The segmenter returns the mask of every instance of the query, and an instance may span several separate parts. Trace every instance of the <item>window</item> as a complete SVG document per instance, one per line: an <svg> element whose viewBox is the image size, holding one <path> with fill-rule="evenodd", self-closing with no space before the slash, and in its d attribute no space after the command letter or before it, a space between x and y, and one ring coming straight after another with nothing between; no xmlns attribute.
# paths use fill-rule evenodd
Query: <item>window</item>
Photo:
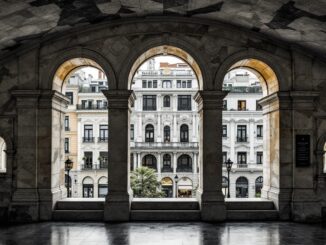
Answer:
<svg viewBox="0 0 326 245"><path fill-rule="evenodd" d="M227 100L223 100L223 110L227 110Z"/></svg>
<svg viewBox="0 0 326 245"><path fill-rule="evenodd" d="M101 198L105 198L108 192L108 184L99 184L98 187L98 197Z"/></svg>
<svg viewBox="0 0 326 245"><path fill-rule="evenodd" d="M86 109L86 106L87 100L81 100L82 109Z"/></svg>
<svg viewBox="0 0 326 245"><path fill-rule="evenodd" d="M242 165L246 165L247 163L247 153L245 152L238 152L237 155L237 161L238 167L242 167L240 166ZM245 166L242 166L243 167Z"/></svg>
<svg viewBox="0 0 326 245"><path fill-rule="evenodd" d="M246 110L246 101L244 100L238 100L238 109L239 111L243 111Z"/></svg>
<svg viewBox="0 0 326 245"><path fill-rule="evenodd" d="M170 127L169 126L165 126L164 129L164 142L170 142Z"/></svg>
<svg viewBox="0 0 326 245"><path fill-rule="evenodd" d="M93 134L93 125L84 125L84 135L83 142L92 142L94 141Z"/></svg>
<svg viewBox="0 0 326 245"><path fill-rule="evenodd" d="M256 155L256 160L257 164L262 164L263 162L263 152L257 152Z"/></svg>
<svg viewBox="0 0 326 245"><path fill-rule="evenodd" d="M64 124L65 130L66 131L70 131L69 126L69 116L65 116Z"/></svg>
<svg viewBox="0 0 326 245"><path fill-rule="evenodd" d="M183 111L187 110L191 110L191 95L178 95L178 110Z"/></svg>
<svg viewBox="0 0 326 245"><path fill-rule="evenodd" d="M142 166L150 168L157 170L157 164L156 159L154 155L149 154L144 156Z"/></svg>
<svg viewBox="0 0 326 245"><path fill-rule="evenodd" d="M107 142L108 140L108 125L100 125L99 128L99 141L102 142Z"/></svg>
<svg viewBox="0 0 326 245"><path fill-rule="evenodd" d="M248 198L248 179L244 177L239 177L236 181L236 198Z"/></svg>
<svg viewBox="0 0 326 245"><path fill-rule="evenodd" d="M264 177L260 176L255 180L255 197L260 198L261 196L261 190L263 186L263 178Z"/></svg>
<svg viewBox="0 0 326 245"><path fill-rule="evenodd" d="M222 137L227 137L227 125L222 125Z"/></svg>
<svg viewBox="0 0 326 245"><path fill-rule="evenodd" d="M99 162L99 165L100 169L106 169L108 166L108 152L106 151L104 152L100 152L99 159L98 158Z"/></svg>
<svg viewBox="0 0 326 245"><path fill-rule="evenodd" d="M177 88L181 88L181 80L177 80Z"/></svg>
<svg viewBox="0 0 326 245"><path fill-rule="evenodd" d="M102 109L102 100L97 100L96 103L96 108L98 109Z"/></svg>
<svg viewBox="0 0 326 245"><path fill-rule="evenodd" d="M191 88L192 86L192 81L191 80L187 80L187 88Z"/></svg>
<svg viewBox="0 0 326 245"><path fill-rule="evenodd" d="M171 163L171 156L168 154L164 154L163 159L163 163L162 172L172 172Z"/></svg>
<svg viewBox="0 0 326 245"><path fill-rule="evenodd" d="M144 95L143 98L143 110L145 111L156 110L156 95Z"/></svg>
<svg viewBox="0 0 326 245"><path fill-rule="evenodd" d="M237 142L247 142L247 132L246 128L247 129L246 125L238 125L237 128Z"/></svg>
<svg viewBox="0 0 326 245"><path fill-rule="evenodd" d="M134 139L134 124L131 124L130 127L130 140L133 141Z"/></svg>
<svg viewBox="0 0 326 245"><path fill-rule="evenodd" d="M227 152L222 152L222 157L223 157L222 159L223 163L222 161L223 165L227 160Z"/></svg>
<svg viewBox="0 0 326 245"><path fill-rule="evenodd" d="M182 88L186 88L186 81L182 81Z"/></svg>
<svg viewBox="0 0 326 245"><path fill-rule="evenodd" d="M153 88L157 88L157 80L153 80Z"/></svg>
<svg viewBox="0 0 326 245"><path fill-rule="evenodd" d="M85 179L83 181L83 197L86 198L90 198L94 197L94 191L93 193L94 188L93 179L90 177L85 177Z"/></svg>
<svg viewBox="0 0 326 245"><path fill-rule="evenodd" d="M91 86L91 92L96 92L96 86Z"/></svg>
<svg viewBox="0 0 326 245"><path fill-rule="evenodd" d="M180 131L180 142L189 142L189 133L188 126L184 124L182 126L181 124Z"/></svg>
<svg viewBox="0 0 326 245"><path fill-rule="evenodd" d="M257 111L261 111L262 110L262 106L257 102L259 101L256 101L256 109Z"/></svg>
<svg viewBox="0 0 326 245"><path fill-rule="evenodd" d="M192 160L190 156L185 154L181 155L178 159L177 164L177 172L192 172Z"/></svg>
<svg viewBox="0 0 326 245"><path fill-rule="evenodd" d="M154 142L154 126L150 124L148 124L145 128L145 142Z"/></svg>
<svg viewBox="0 0 326 245"><path fill-rule="evenodd" d="M147 86L148 88L152 88L152 81L148 81Z"/></svg>
<svg viewBox="0 0 326 245"><path fill-rule="evenodd" d="M263 137L263 125L257 125L257 137Z"/></svg>
<svg viewBox="0 0 326 245"><path fill-rule="evenodd" d="M147 88L147 81L146 80L142 80L142 88Z"/></svg>
<svg viewBox="0 0 326 245"><path fill-rule="evenodd" d="M85 169L92 169L93 159L93 152L84 152L84 158L83 156L84 164L82 168Z"/></svg>
<svg viewBox="0 0 326 245"><path fill-rule="evenodd" d="M170 107L170 96L167 95L163 97L163 107Z"/></svg>
<svg viewBox="0 0 326 245"><path fill-rule="evenodd" d="M70 100L69 104L73 104L73 92L66 92L65 94L67 98L68 96L69 102Z"/></svg>
<svg viewBox="0 0 326 245"><path fill-rule="evenodd" d="M163 80L162 85L163 88L171 88L172 86L171 85L171 81L169 80Z"/></svg>
<svg viewBox="0 0 326 245"><path fill-rule="evenodd" d="M65 153L69 153L69 138L65 138L64 147L64 149Z"/></svg>

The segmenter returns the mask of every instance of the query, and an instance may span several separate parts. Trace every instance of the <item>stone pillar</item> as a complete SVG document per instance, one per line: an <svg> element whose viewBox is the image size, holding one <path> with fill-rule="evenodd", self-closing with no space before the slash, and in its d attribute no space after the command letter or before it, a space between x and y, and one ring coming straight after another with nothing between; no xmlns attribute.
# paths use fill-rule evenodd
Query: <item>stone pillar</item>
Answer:
<svg viewBox="0 0 326 245"><path fill-rule="evenodd" d="M177 164L177 153L175 152L173 152L173 174L176 174Z"/></svg>
<svg viewBox="0 0 326 245"><path fill-rule="evenodd" d="M222 109L223 99L227 93L220 91L200 91L195 95L195 99L198 104L198 108L200 117L200 135L199 142L200 144L199 161L202 166L201 169L201 175L202 175L197 195L201 200L201 217L203 221L221 221L226 219L226 209L224 201L224 196L222 192L222 114Z"/></svg>
<svg viewBox="0 0 326 245"><path fill-rule="evenodd" d="M157 172L160 176L161 172L161 153L158 153L157 156Z"/></svg>
<svg viewBox="0 0 326 245"><path fill-rule="evenodd" d="M137 166L137 154L135 151L133 154L133 170L136 170Z"/></svg>
<svg viewBox="0 0 326 245"><path fill-rule="evenodd" d="M141 154L139 151L137 154L137 166L138 168L142 166L141 161Z"/></svg>
<svg viewBox="0 0 326 245"><path fill-rule="evenodd" d="M129 169L130 169L129 139L130 129L129 131L130 111L131 113L130 105L134 100L134 93L130 90L107 90L102 91L107 98L109 111L109 142L108 142L110 154L109 153L108 176L108 188L110 191L107 197L104 212L104 221L128 221L130 212L130 202L132 197L132 193L130 187Z"/></svg>

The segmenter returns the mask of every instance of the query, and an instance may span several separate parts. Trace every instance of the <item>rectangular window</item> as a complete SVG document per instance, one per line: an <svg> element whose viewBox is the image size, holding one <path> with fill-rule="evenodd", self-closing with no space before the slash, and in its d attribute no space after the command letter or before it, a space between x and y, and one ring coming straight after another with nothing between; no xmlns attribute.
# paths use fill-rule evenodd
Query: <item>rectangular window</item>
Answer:
<svg viewBox="0 0 326 245"><path fill-rule="evenodd" d="M227 137L227 125L222 125L222 137Z"/></svg>
<svg viewBox="0 0 326 245"><path fill-rule="evenodd" d="M239 111L243 111L246 110L246 101L244 100L238 100L238 109Z"/></svg>
<svg viewBox="0 0 326 245"><path fill-rule="evenodd" d="M96 86L91 86L91 92L96 92Z"/></svg>
<svg viewBox="0 0 326 245"><path fill-rule="evenodd" d="M262 106L257 102L259 101L256 101L256 109L257 111L261 111L262 110Z"/></svg>
<svg viewBox="0 0 326 245"><path fill-rule="evenodd" d="M108 152L100 152L99 159L99 165L100 169L104 169L108 167Z"/></svg>
<svg viewBox="0 0 326 245"><path fill-rule="evenodd" d="M263 125L257 125L257 137L260 137L258 138L263 137Z"/></svg>
<svg viewBox="0 0 326 245"><path fill-rule="evenodd" d="M238 125L237 128L237 142L247 142L247 132L246 128L247 129L246 125Z"/></svg>
<svg viewBox="0 0 326 245"><path fill-rule="evenodd" d="M152 80L148 81L147 86L148 88L152 88L152 81L150 81Z"/></svg>
<svg viewBox="0 0 326 245"><path fill-rule="evenodd" d="M147 88L147 81L146 80L142 80L142 88Z"/></svg>
<svg viewBox="0 0 326 245"><path fill-rule="evenodd" d="M83 142L93 142L94 138L93 137L93 125L84 125L84 135Z"/></svg>
<svg viewBox="0 0 326 245"><path fill-rule="evenodd" d="M153 88L157 88L157 80L153 80Z"/></svg>
<svg viewBox="0 0 326 245"><path fill-rule="evenodd" d="M191 110L191 95L178 95L178 110L181 111L186 111Z"/></svg>
<svg viewBox="0 0 326 245"><path fill-rule="evenodd" d="M97 99L96 104L97 109L102 109L102 100L98 100Z"/></svg>
<svg viewBox="0 0 326 245"><path fill-rule="evenodd" d="M227 110L227 100L223 100L223 110Z"/></svg>
<svg viewBox="0 0 326 245"><path fill-rule="evenodd" d="M222 152L222 156L223 156L222 160L223 162L222 161L223 164L226 163L227 159L227 152Z"/></svg>
<svg viewBox="0 0 326 245"><path fill-rule="evenodd" d="M237 164L241 164L242 165L247 164L247 153L245 152L238 152L237 155Z"/></svg>
<svg viewBox="0 0 326 245"><path fill-rule="evenodd" d="M130 127L130 140L133 141L134 139L134 124L131 124Z"/></svg>
<svg viewBox="0 0 326 245"><path fill-rule="evenodd" d="M177 88L181 88L181 80L177 80Z"/></svg>
<svg viewBox="0 0 326 245"><path fill-rule="evenodd" d="M84 152L84 158L83 156L84 164L84 169L90 169L92 168L93 160L93 152Z"/></svg>
<svg viewBox="0 0 326 245"><path fill-rule="evenodd" d="M73 104L73 92L66 92L65 94L67 98L68 96L68 98L70 102L69 104Z"/></svg>
<svg viewBox="0 0 326 245"><path fill-rule="evenodd" d="M191 88L192 86L192 81L191 80L187 80L187 88Z"/></svg>
<svg viewBox="0 0 326 245"><path fill-rule="evenodd" d="M65 130L66 131L70 131L69 126L69 116L65 116L64 124Z"/></svg>
<svg viewBox="0 0 326 245"><path fill-rule="evenodd" d="M81 103L82 109L86 109L86 106L87 100L81 100Z"/></svg>
<svg viewBox="0 0 326 245"><path fill-rule="evenodd" d="M156 95L144 95L143 98L143 110L146 111L154 110L155 112L156 108Z"/></svg>
<svg viewBox="0 0 326 245"><path fill-rule="evenodd" d="M262 164L263 162L263 152L257 152L256 154L256 158L257 164Z"/></svg>
<svg viewBox="0 0 326 245"><path fill-rule="evenodd" d="M65 138L64 147L64 149L65 153L69 153L69 138Z"/></svg>
<svg viewBox="0 0 326 245"><path fill-rule="evenodd" d="M186 86L186 81L182 81L182 88L186 88L187 84Z"/></svg>
<svg viewBox="0 0 326 245"><path fill-rule="evenodd" d="M108 140L108 125L100 125L99 128L99 141L102 142L107 142Z"/></svg>

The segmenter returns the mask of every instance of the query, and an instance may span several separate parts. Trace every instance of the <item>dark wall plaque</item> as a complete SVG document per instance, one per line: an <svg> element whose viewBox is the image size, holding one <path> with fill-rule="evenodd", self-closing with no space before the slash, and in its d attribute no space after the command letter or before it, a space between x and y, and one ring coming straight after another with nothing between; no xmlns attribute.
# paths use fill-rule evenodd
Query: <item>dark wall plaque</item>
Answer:
<svg viewBox="0 0 326 245"><path fill-rule="evenodd" d="M295 146L296 154L296 166L299 167L303 167L310 166L310 135L296 135L296 142Z"/></svg>

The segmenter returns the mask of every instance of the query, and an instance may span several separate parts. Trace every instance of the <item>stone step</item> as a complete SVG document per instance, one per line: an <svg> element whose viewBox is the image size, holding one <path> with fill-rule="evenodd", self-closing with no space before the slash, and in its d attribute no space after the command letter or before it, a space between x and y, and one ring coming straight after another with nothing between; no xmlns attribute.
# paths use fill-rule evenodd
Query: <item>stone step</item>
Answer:
<svg viewBox="0 0 326 245"><path fill-rule="evenodd" d="M267 201L227 201L225 202L227 210L275 210L275 207L273 201L265 200Z"/></svg>
<svg viewBox="0 0 326 245"><path fill-rule="evenodd" d="M279 215L277 210L228 210L227 213L227 221L275 221L279 219Z"/></svg>
<svg viewBox="0 0 326 245"><path fill-rule="evenodd" d="M58 210L104 210L104 201L70 201L60 200L62 201L57 201L55 209Z"/></svg>
<svg viewBox="0 0 326 245"><path fill-rule="evenodd" d="M198 201L132 201L131 206L131 210L199 210L199 205Z"/></svg>
<svg viewBox="0 0 326 245"><path fill-rule="evenodd" d="M201 217L201 214L199 210L131 210L130 220L135 221L199 221Z"/></svg>
<svg viewBox="0 0 326 245"><path fill-rule="evenodd" d="M54 221L103 221L104 217L104 211L102 210L54 210L52 214L52 217Z"/></svg>

